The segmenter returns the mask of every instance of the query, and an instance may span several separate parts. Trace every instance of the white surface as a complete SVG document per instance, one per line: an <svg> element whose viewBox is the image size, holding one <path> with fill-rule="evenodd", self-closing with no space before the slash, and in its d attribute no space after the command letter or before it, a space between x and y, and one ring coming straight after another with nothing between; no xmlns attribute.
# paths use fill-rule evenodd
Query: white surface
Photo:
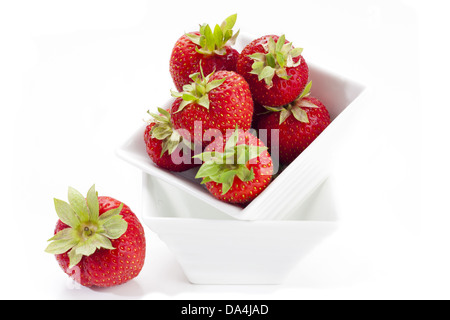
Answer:
<svg viewBox="0 0 450 320"><path fill-rule="evenodd" d="M450 260L448 256L448 187L439 181L448 181L448 141L441 142L437 137L447 136L448 103L438 95L448 92L448 83L438 76L447 72L448 48L443 46L442 30L448 30L446 12L439 1L312 1L308 2L288 1L290 7L281 14L273 14L270 1L262 1L259 9L246 1L227 1L229 9L217 10L211 4L202 9L184 1L161 2L156 6L152 1L4 1L0 2L0 134L2 146L1 169L2 228L1 233L0 298L149 299L217 299L448 298ZM148 252L146 264L139 277L125 285L105 290L78 288L69 282L52 256L43 253L56 221L52 197L65 199L68 184L84 192L95 182L100 193L118 198L139 213L141 197L141 173L114 156L114 149L131 132L140 125L147 109L164 94L169 94L168 58L173 44L182 32L194 30L202 22L217 23L233 12L239 12L237 27L254 34L286 33L288 39L300 39L305 58L364 82L376 91L370 124L359 127L361 134L349 138L358 148L344 148L334 156L339 162L332 177L332 194L337 211L345 222L341 228L297 266L283 286L199 286L188 283L170 250L147 228ZM424 160L423 183L420 166Z"/></svg>
<svg viewBox="0 0 450 320"><path fill-rule="evenodd" d="M333 155L348 141L347 135L358 133L353 130L355 121L361 124L368 120L364 115L370 111L368 91L363 85L319 67L309 62L309 78L314 84L311 94L327 106L332 122L304 152L280 174L278 166L278 153L271 153L274 164L274 174L279 174L259 196L244 208L217 200L205 188L199 184L200 180L195 179L195 173L198 168L186 172L178 173L169 172L153 164L148 157L143 139L145 124L139 127L124 144L117 149L117 155L129 163L149 174L171 184L184 191L188 192L193 203L206 202L211 206L208 210L218 210L238 220L266 220L283 219L299 208L312 192L330 175L336 159ZM242 32L236 44L236 49L241 50L254 39ZM172 107L173 97L162 104L162 108L166 109Z"/></svg>

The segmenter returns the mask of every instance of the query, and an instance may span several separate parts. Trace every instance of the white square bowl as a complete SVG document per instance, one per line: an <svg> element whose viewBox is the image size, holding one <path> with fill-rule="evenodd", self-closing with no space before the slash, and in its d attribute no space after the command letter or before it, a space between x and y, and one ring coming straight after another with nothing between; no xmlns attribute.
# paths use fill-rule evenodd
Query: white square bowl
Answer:
<svg viewBox="0 0 450 320"><path fill-rule="evenodd" d="M326 238L334 232L337 227L337 215L333 200L331 187L326 180L298 209L285 220L263 221L247 221L237 220L216 209L206 202L194 201L189 193L155 176L143 173L143 195L142 218L144 222L170 249L179 263L189 281L195 284L226 284L231 285L264 284L281 284L299 262Z"/></svg>
<svg viewBox="0 0 450 320"><path fill-rule="evenodd" d="M154 165L147 155L143 137L145 125L139 128L116 152L119 157L143 171L143 199L142 218L145 224L160 237L174 254L190 282L197 284L280 284L297 263L337 228L338 215L335 210L330 183L326 179L332 170L335 152L345 143L345 137L358 119L358 114L365 106L366 89L364 85L319 67L307 60L310 71L310 79L313 83L312 95L320 99L328 108L332 122L312 144L271 183L257 198L244 208L225 203L213 198L195 177L197 168L180 173L169 172ZM254 38L243 35L238 39L237 48L241 49ZM169 107L174 99L169 99L166 103L153 107Z"/></svg>
<svg viewBox="0 0 450 320"><path fill-rule="evenodd" d="M186 192L191 196L191 201L195 204L206 203L212 208L240 220L267 220L282 219L298 208L307 198L329 175L334 160L333 155L335 151L339 149L346 133L352 125L355 115L364 104L365 86L359 83L323 69L307 60L310 72L310 79L313 83L311 94L323 102L329 111L332 122L305 151L301 154L254 200L244 208L220 201L211 196L204 186L200 185L200 181L195 179L196 169L180 173L174 173L157 167L148 157L143 139L145 125L139 128L124 145L117 150L117 155L124 160L152 176ZM255 38L244 34L240 36L236 46L239 51ZM173 99L154 107L161 107L166 108L172 105ZM169 95L169 87L166 94Z"/></svg>

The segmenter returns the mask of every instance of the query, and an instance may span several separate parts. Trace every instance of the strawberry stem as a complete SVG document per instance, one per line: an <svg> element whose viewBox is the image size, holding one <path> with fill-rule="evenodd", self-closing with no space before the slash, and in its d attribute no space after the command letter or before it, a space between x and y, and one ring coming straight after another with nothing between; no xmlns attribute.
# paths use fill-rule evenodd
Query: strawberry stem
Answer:
<svg viewBox="0 0 450 320"><path fill-rule="evenodd" d="M154 119L148 122L150 123L154 123L154 125L151 129L150 133L151 137L162 141L162 148L160 156L161 158L166 151L170 156L183 141L182 136L175 130L171 121L171 116L169 112L161 108L157 108L160 114L155 114L148 111L148 114Z"/></svg>
<svg viewBox="0 0 450 320"><path fill-rule="evenodd" d="M86 198L73 188L69 188L69 198L70 204L57 199L54 200L57 214L61 221L69 226L69 227L60 231L47 241L51 241L45 251L52 254L62 254L67 252L70 260L70 268L78 264L81 260L83 256L90 256L98 249L114 249L111 243L110 239L116 239L122 236L126 231L128 227L127 223L120 214L124 204L121 204L118 208L107 211L100 216L99 211L98 197L94 185L90 189Z"/></svg>
<svg viewBox="0 0 450 320"><path fill-rule="evenodd" d="M206 76L204 76L202 68L200 64L200 72L198 73L191 74L190 77L192 80L191 84L185 85L182 92L171 91L172 96L178 98L182 98L183 100L180 105L178 109L175 113L181 112L187 105L194 103L199 105L209 110L209 105L210 103L208 94L212 90L222 85L226 79L226 78L214 80L210 80L215 71Z"/></svg>
<svg viewBox="0 0 450 320"><path fill-rule="evenodd" d="M264 80L267 87L271 88L273 84L272 79L276 75L280 78L287 80L291 77L287 75L286 68L295 67L299 66L301 63L301 59L294 63L293 59L300 56L303 50L302 48L293 48L291 43L289 42L285 44L285 35L281 35L275 44L274 37L269 37L268 41L263 46L265 51L264 53L258 52L248 56L250 58L255 62L252 65L252 70L250 73L258 76L258 80L260 81Z"/></svg>
<svg viewBox="0 0 450 320"><path fill-rule="evenodd" d="M271 112L280 112L280 119L279 123L280 125L291 115L293 115L295 119L301 122L305 123L309 123L309 119L307 113L303 108L318 108L317 106L310 102L304 99L310 95L311 86L313 85L311 80L305 87L299 97L291 103L280 107L262 106L266 109Z"/></svg>
<svg viewBox="0 0 450 320"><path fill-rule="evenodd" d="M235 34L232 29L236 22L237 14L233 14L224 20L220 26L218 25L215 26L214 31L212 29L208 24L204 24L200 26L200 35L188 33L186 35L191 41L199 46L195 49L198 53L206 55L211 55L215 54L220 55L225 55L226 53L225 46L230 45L234 45L239 34L239 29Z"/></svg>
<svg viewBox="0 0 450 320"><path fill-rule="evenodd" d="M234 180L236 176L243 182L252 181L255 177L253 170L248 168L248 163L252 160L260 156L268 147L263 147L244 144L238 144L239 139L239 135L242 131L236 127L235 132L227 139L223 152L219 152L215 151L211 152L205 152L193 158L200 158L204 162L197 173L196 178L203 178L202 184L213 181L222 185L222 196L230 190L233 185Z"/></svg>

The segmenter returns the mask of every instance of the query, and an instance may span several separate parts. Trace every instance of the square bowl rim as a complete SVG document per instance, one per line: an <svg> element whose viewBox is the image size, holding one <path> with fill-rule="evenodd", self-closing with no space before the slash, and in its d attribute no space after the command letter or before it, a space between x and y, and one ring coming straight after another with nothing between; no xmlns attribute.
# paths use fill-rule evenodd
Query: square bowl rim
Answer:
<svg viewBox="0 0 450 320"><path fill-rule="evenodd" d="M269 190L277 186L283 179L279 179L288 174L290 170L294 170L295 164L301 163L303 158L307 156L321 140L333 130L345 116L355 106L357 101L367 92L367 86L361 82L349 78L330 69L321 67L314 62L308 61L309 68L328 75L329 76L350 84L359 87L359 92L351 102L337 115L326 129L288 166L284 170L276 179L272 181L266 189L256 198L244 208L232 204L226 203L212 197L206 189L202 190L192 187L192 182L180 175L158 167L152 163L148 163L142 164L139 160L135 158L135 154L129 150L129 145L134 142L145 131L146 123L141 126L123 143L115 150L115 154L120 158L138 168L147 174L154 176L168 183L189 193L197 199L207 203L238 220L259 220L256 218L250 218L243 213L251 211L253 207L257 207L264 199L264 195ZM175 100L170 98L165 101L164 106L168 105ZM251 36L244 33L243 38Z"/></svg>

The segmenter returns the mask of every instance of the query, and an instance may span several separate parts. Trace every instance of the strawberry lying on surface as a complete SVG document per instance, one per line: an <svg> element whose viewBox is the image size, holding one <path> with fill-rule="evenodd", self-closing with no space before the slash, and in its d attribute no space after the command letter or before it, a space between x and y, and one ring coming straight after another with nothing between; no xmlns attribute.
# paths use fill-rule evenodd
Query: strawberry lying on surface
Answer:
<svg viewBox="0 0 450 320"><path fill-rule="evenodd" d="M234 33L232 29L234 27L237 17L236 13L227 18L220 26L216 25L214 30L207 24L202 25L199 32L194 32L183 35L176 43L172 51L170 59L170 73L178 91L182 91L184 85L189 84L191 81L189 77L191 74L200 72L201 66L206 74L221 70L236 71L236 64L239 54L236 50L231 47L235 42L239 32Z"/></svg>
<svg viewBox="0 0 450 320"><path fill-rule="evenodd" d="M264 143L248 131L241 130L237 129L230 135L230 130L226 139L217 139L205 148L205 152L194 157L202 159L203 163L198 172L196 178L203 178L202 182L213 196L218 199L229 203L245 205L257 197L269 184L271 180L273 172L273 165L272 160Z"/></svg>
<svg viewBox="0 0 450 320"><path fill-rule="evenodd" d="M89 191L86 199L76 190L69 188L68 198L70 203L55 199L55 208L59 218L55 230L55 235L48 241L52 241L47 247L46 252L56 255L56 258L63 271L83 286L109 287L124 283L136 277L140 272L144 264L146 248L146 242L143 227L134 213L124 204L110 197L98 197L94 185Z"/></svg>
<svg viewBox="0 0 450 320"><path fill-rule="evenodd" d="M233 129L237 126L244 130L250 129L253 113L253 102L249 86L242 76L232 71L218 71L205 76L202 72L191 75L191 84L183 86L183 92L172 92L172 95L177 98L174 102L171 109L172 122L175 129L186 139L196 144L204 147L210 143L215 136L220 135L225 135L228 130Z"/></svg>
<svg viewBox="0 0 450 320"><path fill-rule="evenodd" d="M246 80L249 84L254 100L259 103L266 106L281 106L292 102L299 96L308 81L309 73L308 67L304 59L301 55L303 48L293 48L293 44L285 40L285 36L267 35L253 41L244 48L238 59L237 66L237 70Z"/></svg>
<svg viewBox="0 0 450 320"><path fill-rule="evenodd" d="M189 144L183 143L183 137L174 130L171 120L171 116L169 112L161 108L157 108L160 114L149 113L153 118L146 128L144 135L144 140L146 145L146 149L149 156L156 165L160 167L171 171L178 172L184 171L192 168L196 166L191 159L193 154Z"/></svg>
<svg viewBox="0 0 450 320"><path fill-rule="evenodd" d="M260 116L257 121L257 130L267 129L267 138L269 149L271 141L271 129L279 130L279 159L281 164L289 164L314 141L317 137L331 122L329 113L323 103L316 98L310 96L311 83L310 81L299 97L293 102L287 105L280 107L266 107L269 112Z"/></svg>

